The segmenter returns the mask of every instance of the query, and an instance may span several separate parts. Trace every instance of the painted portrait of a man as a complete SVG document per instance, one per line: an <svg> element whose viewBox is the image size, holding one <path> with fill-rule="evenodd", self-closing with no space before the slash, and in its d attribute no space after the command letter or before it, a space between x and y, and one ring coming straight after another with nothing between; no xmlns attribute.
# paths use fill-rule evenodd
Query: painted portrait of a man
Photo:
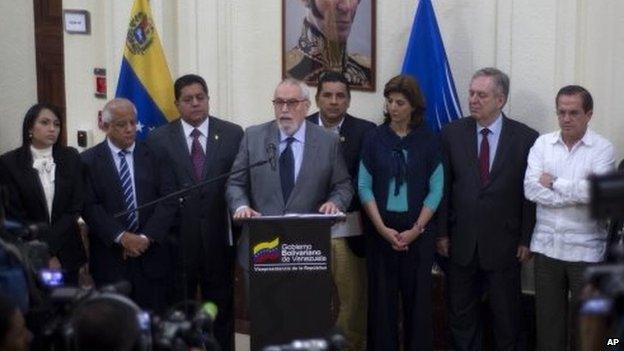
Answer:
<svg viewBox="0 0 624 351"><path fill-rule="evenodd" d="M317 84L320 73L326 70L338 71L344 74L352 88L364 90L374 90L375 86L374 67L374 0L283 0L283 25L284 29L283 42L284 57L283 76L302 80L311 85Z"/></svg>

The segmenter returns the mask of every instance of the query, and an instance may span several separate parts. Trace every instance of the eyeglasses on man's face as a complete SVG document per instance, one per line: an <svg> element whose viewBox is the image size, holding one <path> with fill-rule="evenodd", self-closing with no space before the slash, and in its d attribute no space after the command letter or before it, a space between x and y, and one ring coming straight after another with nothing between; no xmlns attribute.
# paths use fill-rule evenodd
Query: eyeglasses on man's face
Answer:
<svg viewBox="0 0 624 351"><path fill-rule="evenodd" d="M280 109L284 107L285 106L289 109L293 109L297 107L301 102L306 101L305 99L292 99L286 100L277 98L273 100L272 101L274 108Z"/></svg>

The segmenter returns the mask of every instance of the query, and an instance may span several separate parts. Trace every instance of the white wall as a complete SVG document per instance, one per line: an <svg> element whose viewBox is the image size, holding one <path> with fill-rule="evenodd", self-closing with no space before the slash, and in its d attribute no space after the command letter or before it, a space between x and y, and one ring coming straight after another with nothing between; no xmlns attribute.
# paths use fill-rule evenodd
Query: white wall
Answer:
<svg viewBox="0 0 624 351"><path fill-rule="evenodd" d="M37 94L34 31L33 1L0 1L0 52L0 91L0 154L8 151L21 144L21 131L23 118L26 111L37 99Z"/></svg>
<svg viewBox="0 0 624 351"><path fill-rule="evenodd" d="M624 157L624 117L624 108L618 93L624 90L624 30L624 0L432 0L450 61L463 110L467 112L467 88L472 72L481 67L493 65L505 70L511 77L511 96L505 112L542 132L556 128L553 100L557 90L565 84L576 83L586 86L594 95L596 105L592 127L615 142L619 158ZM211 113L228 118L244 126L266 121L272 116L270 98L281 73L281 1L207 0L152 0L151 4L173 78L191 72L203 75L209 84L211 99ZM78 0L64 0L64 7L87 7L92 13L92 36L65 35L67 100L70 142L74 142L72 131L78 128L96 129L95 116L103 102L92 97L92 68L103 64L108 71L109 97L114 94L123 48L129 13L133 1L115 0L103 2L86 2ZM415 0L378 0L377 5L377 92L353 92L351 113L377 122L381 120L383 83L399 72L417 4Z"/></svg>

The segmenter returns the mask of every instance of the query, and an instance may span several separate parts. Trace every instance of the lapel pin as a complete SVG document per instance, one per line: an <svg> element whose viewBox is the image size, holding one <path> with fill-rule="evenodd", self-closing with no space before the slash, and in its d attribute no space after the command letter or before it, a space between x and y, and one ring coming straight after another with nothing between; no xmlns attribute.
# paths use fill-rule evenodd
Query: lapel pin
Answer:
<svg viewBox="0 0 624 351"><path fill-rule="evenodd" d="M345 142L345 140L346 140L344 136L340 136L340 140L341 142Z"/></svg>
<svg viewBox="0 0 624 351"><path fill-rule="evenodd" d="M219 135L216 134L214 137L215 140L218 140L219 139Z"/></svg>

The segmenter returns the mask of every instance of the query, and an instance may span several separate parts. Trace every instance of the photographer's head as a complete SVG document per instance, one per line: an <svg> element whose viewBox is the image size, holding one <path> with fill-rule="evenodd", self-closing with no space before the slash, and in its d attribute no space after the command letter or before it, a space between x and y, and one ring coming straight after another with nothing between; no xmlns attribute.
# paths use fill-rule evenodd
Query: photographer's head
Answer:
<svg viewBox="0 0 624 351"><path fill-rule="evenodd" d="M139 308L130 300L120 295L106 294L82 302L75 311L65 332L68 339L68 344L72 345L74 351L119 351L142 350L146 348L141 344L144 342L138 318Z"/></svg>
<svg viewBox="0 0 624 351"><path fill-rule="evenodd" d="M32 334L27 328L22 314L15 303L14 303L7 297L3 295L0 295L0 351L25 351L29 349L29 346L32 339Z"/></svg>

